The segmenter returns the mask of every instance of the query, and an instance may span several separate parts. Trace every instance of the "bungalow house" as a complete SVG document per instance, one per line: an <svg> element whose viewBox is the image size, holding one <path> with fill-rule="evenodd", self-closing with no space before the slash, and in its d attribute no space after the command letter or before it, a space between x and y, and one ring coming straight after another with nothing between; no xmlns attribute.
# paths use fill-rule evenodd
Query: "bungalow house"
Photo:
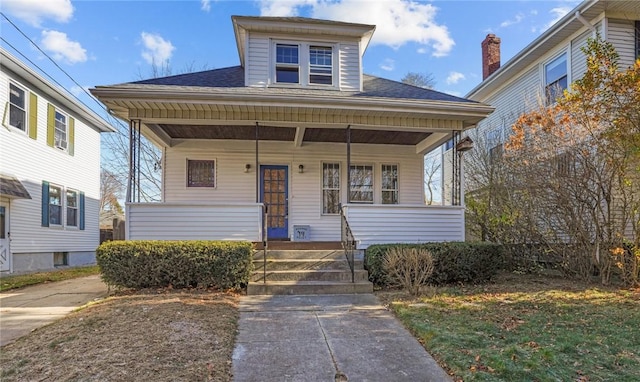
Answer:
<svg viewBox="0 0 640 382"><path fill-rule="evenodd" d="M115 131L109 124L70 95L50 82L6 51L0 48L0 101L3 111L0 132L0 272L6 273L47 269L65 265L71 266L95 263L95 250L99 243L98 223L100 192L100 133Z"/></svg>
<svg viewBox="0 0 640 382"><path fill-rule="evenodd" d="M305 18L232 16L240 66L230 67L108 86L98 86L90 91L116 116L129 122L131 139L131 173L129 197L126 205L127 239L170 239L275 240L339 242L347 221L359 249L375 243L464 240L464 214L462 205L430 206L424 204L424 154L473 127L493 110L486 104L369 75L362 73L363 56L376 26ZM136 190L140 180L139 135L149 138L161 151L162 202L142 204Z"/></svg>
<svg viewBox="0 0 640 382"><path fill-rule="evenodd" d="M501 155L504 143L511 131L511 127L520 115L538 107L539 101L552 102L553 97L568 88L569 84L582 77L587 68L586 55L580 50L587 44L587 39L599 34L601 38L613 44L619 56L619 68L626 68L633 65L640 56L640 1L618 1L588 0L581 3L502 66L500 62L500 38L490 33L481 44L482 48L483 81L467 94L467 98L492 105L496 109L489 117L479 122L477 127L471 135L477 144L484 144L489 157ZM559 172L570 165L559 156L556 161Z"/></svg>

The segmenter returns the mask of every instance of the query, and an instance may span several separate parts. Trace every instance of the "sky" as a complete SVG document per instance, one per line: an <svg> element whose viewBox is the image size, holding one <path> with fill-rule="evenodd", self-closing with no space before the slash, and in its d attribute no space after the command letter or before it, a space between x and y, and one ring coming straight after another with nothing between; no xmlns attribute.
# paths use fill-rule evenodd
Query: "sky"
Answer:
<svg viewBox="0 0 640 382"><path fill-rule="evenodd" d="M167 68L174 74L239 65L239 61L231 20L232 15L257 16L299 16L376 25L376 30L364 57L363 68L365 73L399 81L410 71L433 75L436 90L462 97L482 81L481 42L490 32L501 38L501 55L503 64L507 61L577 5L580 1L558 0L504 1L332 0L226 0L138 1L2 0L0 23L1 46L35 69L50 77L94 110L100 107L84 90L100 85L112 85L152 77L153 65Z"/></svg>

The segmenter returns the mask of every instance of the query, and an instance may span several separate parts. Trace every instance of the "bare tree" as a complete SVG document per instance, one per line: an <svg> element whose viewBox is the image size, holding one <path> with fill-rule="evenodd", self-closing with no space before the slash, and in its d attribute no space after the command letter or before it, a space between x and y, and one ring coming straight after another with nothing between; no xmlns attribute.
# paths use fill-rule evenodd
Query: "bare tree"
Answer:
<svg viewBox="0 0 640 382"><path fill-rule="evenodd" d="M123 215L123 209L119 200L122 196L122 191L124 188L118 176L103 168L102 167L100 177L100 225L107 225L111 224L114 218L121 218Z"/></svg>
<svg viewBox="0 0 640 382"><path fill-rule="evenodd" d="M401 80L401 82L415 86L424 88L429 89L434 89L436 82L434 76L430 73L426 73L408 72Z"/></svg>
<svg viewBox="0 0 640 382"><path fill-rule="evenodd" d="M425 198L425 203L430 206L436 202L435 197L437 192L441 190L441 168L442 168L440 155L431 154L425 156L424 178Z"/></svg>

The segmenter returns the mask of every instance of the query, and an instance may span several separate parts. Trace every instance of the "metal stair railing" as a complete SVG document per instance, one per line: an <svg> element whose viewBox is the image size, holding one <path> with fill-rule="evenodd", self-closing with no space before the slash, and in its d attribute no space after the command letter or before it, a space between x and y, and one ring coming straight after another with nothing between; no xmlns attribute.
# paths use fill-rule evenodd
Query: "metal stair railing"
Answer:
<svg viewBox="0 0 640 382"><path fill-rule="evenodd" d="M346 215L344 211L344 208L341 204L339 208L341 219L341 241L351 272L351 282L355 284L355 239L352 231L347 220Z"/></svg>
<svg viewBox="0 0 640 382"><path fill-rule="evenodd" d="M263 282L265 285L267 281L266 278L267 254L268 250L268 224L267 226L268 220L268 206L262 204L262 230L263 252Z"/></svg>

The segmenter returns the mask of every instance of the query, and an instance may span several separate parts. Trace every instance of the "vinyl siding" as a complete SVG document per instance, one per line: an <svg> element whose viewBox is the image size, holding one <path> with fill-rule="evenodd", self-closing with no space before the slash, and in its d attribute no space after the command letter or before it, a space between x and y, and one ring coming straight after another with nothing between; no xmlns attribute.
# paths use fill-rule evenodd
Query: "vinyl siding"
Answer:
<svg viewBox="0 0 640 382"><path fill-rule="evenodd" d="M181 145L166 150L164 194L166 203L210 203L219 204L256 202L255 142L209 142L199 144ZM267 165L289 165L289 233L294 225L310 225L310 239L314 241L340 240L340 218L336 215L322 215L322 162L341 163L341 197L344 203L347 199L346 145L342 144L306 144L301 147L295 148L292 143L274 142L260 142L259 155L259 163ZM353 144L351 160L353 164L373 164L375 169L374 178L375 185L374 198L375 203L381 203L381 164L397 164L399 168L399 198L401 204L419 205L423 203L423 172L422 155L415 154L415 147L387 146L370 146ZM216 159L217 187L213 189L186 188L186 159ZM245 164L251 164L251 169L249 173L244 172ZM299 164L304 164L304 173L298 173Z"/></svg>
<svg viewBox="0 0 640 382"><path fill-rule="evenodd" d="M581 49L586 46L588 37L589 38L594 35L589 31L584 33L577 38L572 41L571 48L571 80L572 82L582 77L586 71L586 57Z"/></svg>
<svg viewBox="0 0 640 382"><path fill-rule="evenodd" d="M454 206L426 206L422 205L414 206L360 206L348 205L347 210L347 217L351 228L358 243L358 249L364 249L373 244L390 243L408 243L458 241L464 241L464 207Z"/></svg>
<svg viewBox="0 0 640 382"><path fill-rule="evenodd" d="M339 47L340 77L340 89L347 91L361 91L361 66L360 59L359 44L355 42L350 43L341 43Z"/></svg>
<svg viewBox="0 0 640 382"><path fill-rule="evenodd" d="M99 230L98 226L100 187L100 134L63 108L59 108L75 120L75 152L73 156L54 148L47 146L47 105L51 103L56 104L54 100L48 99L23 80L17 79L21 84L37 95L37 139L32 139L21 131L11 128L0 127L0 172L17 177L26 187L32 199L16 199L11 201L10 217L11 249L13 253L21 253L94 251L99 243ZM41 197L43 180L58 185L85 193L85 213L86 221L85 230L58 228L41 227ZM0 77L0 104L4 108L8 101L9 74L3 71Z"/></svg>
<svg viewBox="0 0 640 382"><path fill-rule="evenodd" d="M246 69L248 73L247 78L247 86L258 87L265 87L269 84L270 60L270 56L269 52L270 46L270 42L269 38L261 36L252 36L248 40L248 52L246 62Z"/></svg>
<svg viewBox="0 0 640 382"><path fill-rule="evenodd" d="M607 40L613 44L619 56L619 67L622 69L633 65L635 61L635 49L634 45L635 41L634 30L634 21L632 20L608 19Z"/></svg>

